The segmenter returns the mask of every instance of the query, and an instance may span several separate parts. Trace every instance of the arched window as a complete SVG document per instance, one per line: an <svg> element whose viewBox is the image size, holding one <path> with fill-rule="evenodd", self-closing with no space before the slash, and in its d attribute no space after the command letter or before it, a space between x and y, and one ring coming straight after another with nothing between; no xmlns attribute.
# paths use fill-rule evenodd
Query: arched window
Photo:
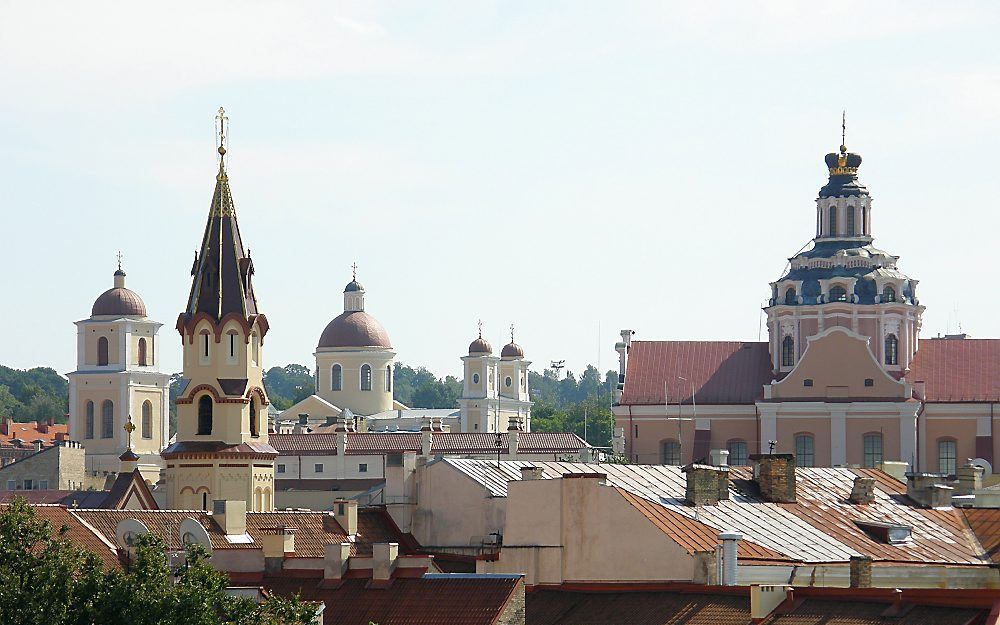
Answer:
<svg viewBox="0 0 1000 625"><path fill-rule="evenodd" d="M846 302L848 299L847 292L845 288L838 285L831 288L829 294L829 301L834 302Z"/></svg>
<svg viewBox="0 0 1000 625"><path fill-rule="evenodd" d="M474 373L472 377L473 384L477 384L478 385L480 381L480 376L478 373Z"/></svg>
<svg viewBox="0 0 1000 625"><path fill-rule="evenodd" d="M886 285L883 290L882 299L882 303L887 303L896 302L896 292L894 288L890 285Z"/></svg>
<svg viewBox="0 0 1000 625"><path fill-rule="evenodd" d="M679 442L675 440L669 440L661 442L661 458L662 464L667 465L679 466L681 463L681 447Z"/></svg>
<svg viewBox="0 0 1000 625"><path fill-rule="evenodd" d="M199 339L201 344L200 359L202 364L207 364L210 356L210 337L208 331L203 330L200 334Z"/></svg>
<svg viewBox="0 0 1000 625"><path fill-rule="evenodd" d="M945 475L952 475L956 474L957 445L955 439L938 439L938 472Z"/></svg>
<svg viewBox="0 0 1000 625"><path fill-rule="evenodd" d="M87 401L85 409L85 431L84 435L86 439L94 439L95 412L94 401Z"/></svg>
<svg viewBox="0 0 1000 625"><path fill-rule="evenodd" d="M198 408L198 429L197 434L202 435L208 435L212 434L213 428L213 399L208 395L204 395L199 399Z"/></svg>
<svg viewBox="0 0 1000 625"><path fill-rule="evenodd" d="M795 365L795 355L794 340L792 336L784 336L782 343L782 366L787 367Z"/></svg>
<svg viewBox="0 0 1000 625"><path fill-rule="evenodd" d="M855 212L855 208L852 206L848 206L846 214L846 236L856 236Z"/></svg>
<svg viewBox="0 0 1000 625"><path fill-rule="evenodd" d="M138 366L148 366L147 357L147 343L145 338L140 338L138 342Z"/></svg>
<svg viewBox="0 0 1000 625"><path fill-rule="evenodd" d="M385 374L385 386L386 392L392 392L392 369L391 365L386 367Z"/></svg>
<svg viewBox="0 0 1000 625"><path fill-rule="evenodd" d="M254 332L251 336L252 363L254 366L258 366L260 361L260 341L258 335Z"/></svg>
<svg viewBox="0 0 1000 625"><path fill-rule="evenodd" d="M105 366L109 364L109 343L107 338L102 336L98 339L97 348L97 364L100 366Z"/></svg>
<svg viewBox="0 0 1000 625"><path fill-rule="evenodd" d="M249 427L251 436L255 437L259 436L258 412L255 398L251 398L249 405Z"/></svg>
<svg viewBox="0 0 1000 625"><path fill-rule="evenodd" d="M227 332L228 340L228 362L234 365L237 361L237 332L233 331Z"/></svg>
<svg viewBox="0 0 1000 625"><path fill-rule="evenodd" d="M343 370L341 364L334 364L331 369L331 391L341 391L343 387Z"/></svg>
<svg viewBox="0 0 1000 625"><path fill-rule="evenodd" d="M366 364L361 367L360 375L361 373L360 390L365 391L372 391L372 369L370 365Z"/></svg>
<svg viewBox="0 0 1000 625"><path fill-rule="evenodd" d="M814 449L814 437L810 434L800 434L795 436L795 447L796 465L802 467L811 467L815 466Z"/></svg>
<svg viewBox="0 0 1000 625"><path fill-rule="evenodd" d="M504 381L505 387L510 388L512 385L512 379L510 376L506 376Z"/></svg>
<svg viewBox="0 0 1000 625"><path fill-rule="evenodd" d="M890 365L898 365L898 339L895 334L888 334L885 339L885 364Z"/></svg>
<svg viewBox="0 0 1000 625"><path fill-rule="evenodd" d="M110 400L105 400L102 404L102 438L112 438L114 435L114 403Z"/></svg>
<svg viewBox="0 0 1000 625"><path fill-rule="evenodd" d="M795 288L790 287L785 291L784 302L787 305L795 305L797 302L797 296Z"/></svg>
<svg viewBox="0 0 1000 625"><path fill-rule="evenodd" d="M869 231L868 224L868 211L867 207L861 207L861 216L862 234L867 235Z"/></svg>
<svg viewBox="0 0 1000 625"><path fill-rule="evenodd" d="M745 466L748 462L748 447L746 441L739 439L729 440L727 444L727 449L729 452L729 456L728 460L730 465L737 466Z"/></svg>
<svg viewBox="0 0 1000 625"><path fill-rule="evenodd" d="M881 433L870 433L863 436L863 468L874 468L883 462L883 441Z"/></svg>
<svg viewBox="0 0 1000 625"><path fill-rule="evenodd" d="M152 432L152 403L148 400L143 402L141 409L141 436L145 439L151 439L153 435Z"/></svg>
<svg viewBox="0 0 1000 625"><path fill-rule="evenodd" d="M829 236L837 236L837 206L831 206L829 210Z"/></svg>

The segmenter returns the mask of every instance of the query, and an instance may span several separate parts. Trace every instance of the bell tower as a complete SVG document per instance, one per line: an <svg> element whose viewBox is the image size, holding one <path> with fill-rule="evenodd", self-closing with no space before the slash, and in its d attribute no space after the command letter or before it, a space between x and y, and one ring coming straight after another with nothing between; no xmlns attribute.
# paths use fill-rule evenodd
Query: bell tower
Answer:
<svg viewBox="0 0 1000 625"><path fill-rule="evenodd" d="M273 511L275 450L268 444L267 417L268 400L263 383L262 349L268 326L266 317L260 313L252 282L254 266L241 238L224 161L228 119L221 107L217 119L219 138L219 169L204 235L191 270L192 283L186 310L179 315L176 327L182 339L183 373L177 400L177 441L161 453L166 462L167 506L174 509L209 509L214 500L245 500L249 511Z"/></svg>

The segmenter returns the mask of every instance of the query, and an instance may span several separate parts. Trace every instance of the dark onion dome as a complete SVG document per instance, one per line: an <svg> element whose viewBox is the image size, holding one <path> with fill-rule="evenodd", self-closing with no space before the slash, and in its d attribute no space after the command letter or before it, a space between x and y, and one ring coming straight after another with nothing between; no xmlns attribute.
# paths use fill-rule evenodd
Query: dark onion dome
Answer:
<svg viewBox="0 0 1000 625"><path fill-rule="evenodd" d="M392 345L385 329L373 316L363 311L347 311L333 319L326 327L322 333L317 348L368 347L392 349Z"/></svg>
<svg viewBox="0 0 1000 625"><path fill-rule="evenodd" d="M867 188L858 181L857 173L863 159L859 154L847 152L846 145L840 145L840 153L830 153L825 156L825 161L829 171L829 181L819 192L820 198L852 196L865 196L869 195Z"/></svg>
<svg viewBox="0 0 1000 625"><path fill-rule="evenodd" d="M345 293L350 292L355 292L364 291L364 287L354 278L350 283L347 284L344 290Z"/></svg>
<svg viewBox="0 0 1000 625"><path fill-rule="evenodd" d="M469 354L492 354L492 347L489 342L480 336L471 343L470 343L468 351Z"/></svg>
<svg viewBox="0 0 1000 625"><path fill-rule="evenodd" d="M102 293L93 304L92 311L92 316L127 316L146 317L147 313L143 300L133 291L124 287L124 272L118 270L115 274L115 280L116 286Z"/></svg>
<svg viewBox="0 0 1000 625"><path fill-rule="evenodd" d="M523 358L524 354L523 349L517 344L512 341L512 342L504 346L501 353L501 357Z"/></svg>

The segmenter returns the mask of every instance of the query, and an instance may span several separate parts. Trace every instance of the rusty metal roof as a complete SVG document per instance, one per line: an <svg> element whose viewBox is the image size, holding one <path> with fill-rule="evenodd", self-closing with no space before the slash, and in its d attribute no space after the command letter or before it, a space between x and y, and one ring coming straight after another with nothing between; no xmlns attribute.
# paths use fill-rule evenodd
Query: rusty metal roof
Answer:
<svg viewBox="0 0 1000 625"><path fill-rule="evenodd" d="M346 455L382 455L390 453L417 452L421 450L421 432L401 432L371 433L346 433ZM282 455L337 455L336 434L273 434L269 435L269 444ZM432 437L431 454L472 454L497 453L496 433L436 433ZM520 432L518 436L518 450L527 453L576 453L589 445L574 433ZM502 450L505 454L508 449L508 432L501 432Z"/></svg>

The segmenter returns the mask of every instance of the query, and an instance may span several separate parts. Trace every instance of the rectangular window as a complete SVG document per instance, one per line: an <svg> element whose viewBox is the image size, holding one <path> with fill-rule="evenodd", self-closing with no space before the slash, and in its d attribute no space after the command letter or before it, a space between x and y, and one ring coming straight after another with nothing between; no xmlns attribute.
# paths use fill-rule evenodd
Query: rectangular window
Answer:
<svg viewBox="0 0 1000 625"><path fill-rule="evenodd" d="M863 464L864 468L874 468L880 464L883 460L882 453L882 438L881 434L869 434L864 436L863 442L864 452Z"/></svg>
<svg viewBox="0 0 1000 625"><path fill-rule="evenodd" d="M954 475L956 472L956 459L957 455L956 444L955 440L940 440L938 443L938 472L947 475Z"/></svg>
<svg viewBox="0 0 1000 625"><path fill-rule="evenodd" d="M48 481L46 480L41 480L39 483L39 489L42 490L48 490Z"/></svg>
<svg viewBox="0 0 1000 625"><path fill-rule="evenodd" d="M639 428L638 424L635 424L634 427L634 438L638 438L639 434Z"/></svg>
<svg viewBox="0 0 1000 625"><path fill-rule="evenodd" d="M314 466L314 471L317 473L322 473L324 468L323 464L321 463L316 463Z"/></svg>
<svg viewBox="0 0 1000 625"><path fill-rule="evenodd" d="M813 379L808 379L808 378L803 380L803 383L804 387L812 387L813 385Z"/></svg>
<svg viewBox="0 0 1000 625"><path fill-rule="evenodd" d="M729 441L727 446L729 453L728 461L731 466L746 466L748 462L748 447L746 441L737 440Z"/></svg>
<svg viewBox="0 0 1000 625"><path fill-rule="evenodd" d="M811 467L815 466L814 453L814 438L810 435L799 435L795 437L795 445L796 465L802 467Z"/></svg>
<svg viewBox="0 0 1000 625"><path fill-rule="evenodd" d="M27 490L32 490L33 488L33 481L30 479L25 479L24 482L24 489Z"/></svg>
<svg viewBox="0 0 1000 625"><path fill-rule="evenodd" d="M276 473L282 474L285 473L285 465L283 464L278 464L276 468Z"/></svg>
<svg viewBox="0 0 1000 625"><path fill-rule="evenodd" d="M367 473L368 471L368 465L365 463L360 463L358 469L360 474L361 473Z"/></svg>
<svg viewBox="0 0 1000 625"><path fill-rule="evenodd" d="M14 480L7 480L7 489L8 491L12 491L16 490L16 481Z"/></svg>

